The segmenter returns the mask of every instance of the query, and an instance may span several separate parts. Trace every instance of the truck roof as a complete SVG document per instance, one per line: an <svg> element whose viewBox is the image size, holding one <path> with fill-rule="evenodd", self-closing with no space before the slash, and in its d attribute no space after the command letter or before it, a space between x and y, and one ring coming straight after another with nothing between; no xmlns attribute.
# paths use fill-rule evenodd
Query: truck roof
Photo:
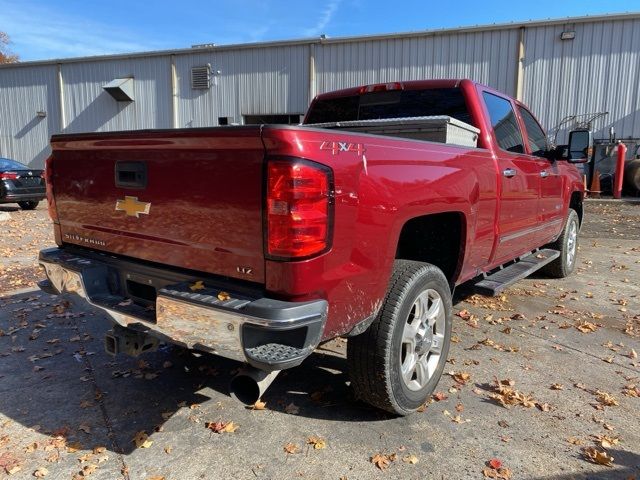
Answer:
<svg viewBox="0 0 640 480"><path fill-rule="evenodd" d="M475 84L479 83L469 79L436 79L434 80L421 80L390 82L386 82L364 85L323 93L316 96L316 99L325 99L353 95L361 93L364 91L373 91L374 88L379 87L391 89L414 90L434 88L454 88L459 86L463 82L469 82Z"/></svg>

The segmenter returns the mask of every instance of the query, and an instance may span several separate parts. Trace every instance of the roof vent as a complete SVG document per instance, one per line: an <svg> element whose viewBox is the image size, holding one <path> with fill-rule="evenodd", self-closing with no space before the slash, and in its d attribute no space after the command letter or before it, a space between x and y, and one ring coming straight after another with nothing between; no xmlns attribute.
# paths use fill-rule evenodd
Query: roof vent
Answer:
<svg viewBox="0 0 640 480"><path fill-rule="evenodd" d="M208 64L203 66L192 67L191 72L191 83L192 89L210 89L210 84L211 66L212 65Z"/></svg>
<svg viewBox="0 0 640 480"><path fill-rule="evenodd" d="M133 77L129 77L125 78L117 78L113 80L107 84L103 86L103 89L113 97L116 101L123 102L127 102L134 101Z"/></svg>

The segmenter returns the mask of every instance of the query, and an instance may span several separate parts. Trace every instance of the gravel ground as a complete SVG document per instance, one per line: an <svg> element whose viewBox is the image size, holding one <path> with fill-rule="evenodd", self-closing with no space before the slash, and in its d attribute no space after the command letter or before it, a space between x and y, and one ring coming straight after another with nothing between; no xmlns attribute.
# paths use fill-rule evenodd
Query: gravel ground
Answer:
<svg viewBox="0 0 640 480"><path fill-rule="evenodd" d="M0 224L0 317L0 477L25 478L44 474L47 479L153 479L264 478L361 479L372 478L481 479L489 476L518 479L640 479L640 359L640 310L638 306L640 271L640 205L602 205L589 203L576 272L565 280L550 280L540 276L522 281L498 298L465 295L461 288L456 296L453 343L446 372L431 402L420 413L404 418L393 418L351 398L344 357L346 342L340 338L325 345L298 368L282 373L265 396L263 409L246 409L228 397L227 384L239 364L206 355L198 357L170 347L136 358L106 356L101 343L110 323L103 314L72 297L61 299L35 291L15 293L15 289L32 286L39 275L34 257L37 250L52 243L45 208L32 212L11 211L12 220ZM235 432L213 433L207 422L234 422ZM605 464L613 456L611 466L590 463L583 449L596 448ZM377 455L383 471L370 460Z"/></svg>

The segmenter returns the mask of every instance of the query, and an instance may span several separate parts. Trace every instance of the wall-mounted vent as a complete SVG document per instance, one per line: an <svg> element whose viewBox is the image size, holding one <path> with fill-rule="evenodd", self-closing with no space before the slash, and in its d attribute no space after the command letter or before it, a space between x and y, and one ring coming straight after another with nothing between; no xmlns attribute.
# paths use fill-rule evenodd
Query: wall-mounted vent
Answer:
<svg viewBox="0 0 640 480"><path fill-rule="evenodd" d="M107 84L103 86L103 89L112 96L115 100L125 102L134 101L134 94L133 77L129 77L125 78L117 78L113 80Z"/></svg>
<svg viewBox="0 0 640 480"><path fill-rule="evenodd" d="M203 66L192 67L191 72L191 83L192 89L210 89L211 66L208 64Z"/></svg>

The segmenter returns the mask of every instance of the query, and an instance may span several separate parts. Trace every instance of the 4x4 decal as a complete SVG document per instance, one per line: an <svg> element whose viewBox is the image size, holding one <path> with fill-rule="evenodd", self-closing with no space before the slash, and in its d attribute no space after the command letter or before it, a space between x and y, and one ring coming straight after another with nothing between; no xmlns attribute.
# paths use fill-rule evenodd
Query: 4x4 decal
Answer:
<svg viewBox="0 0 640 480"><path fill-rule="evenodd" d="M358 156L362 156L366 149L363 143L358 143L345 142L329 141L323 141L320 146L320 150L329 150L333 155L337 155L342 152L352 152L357 153Z"/></svg>

